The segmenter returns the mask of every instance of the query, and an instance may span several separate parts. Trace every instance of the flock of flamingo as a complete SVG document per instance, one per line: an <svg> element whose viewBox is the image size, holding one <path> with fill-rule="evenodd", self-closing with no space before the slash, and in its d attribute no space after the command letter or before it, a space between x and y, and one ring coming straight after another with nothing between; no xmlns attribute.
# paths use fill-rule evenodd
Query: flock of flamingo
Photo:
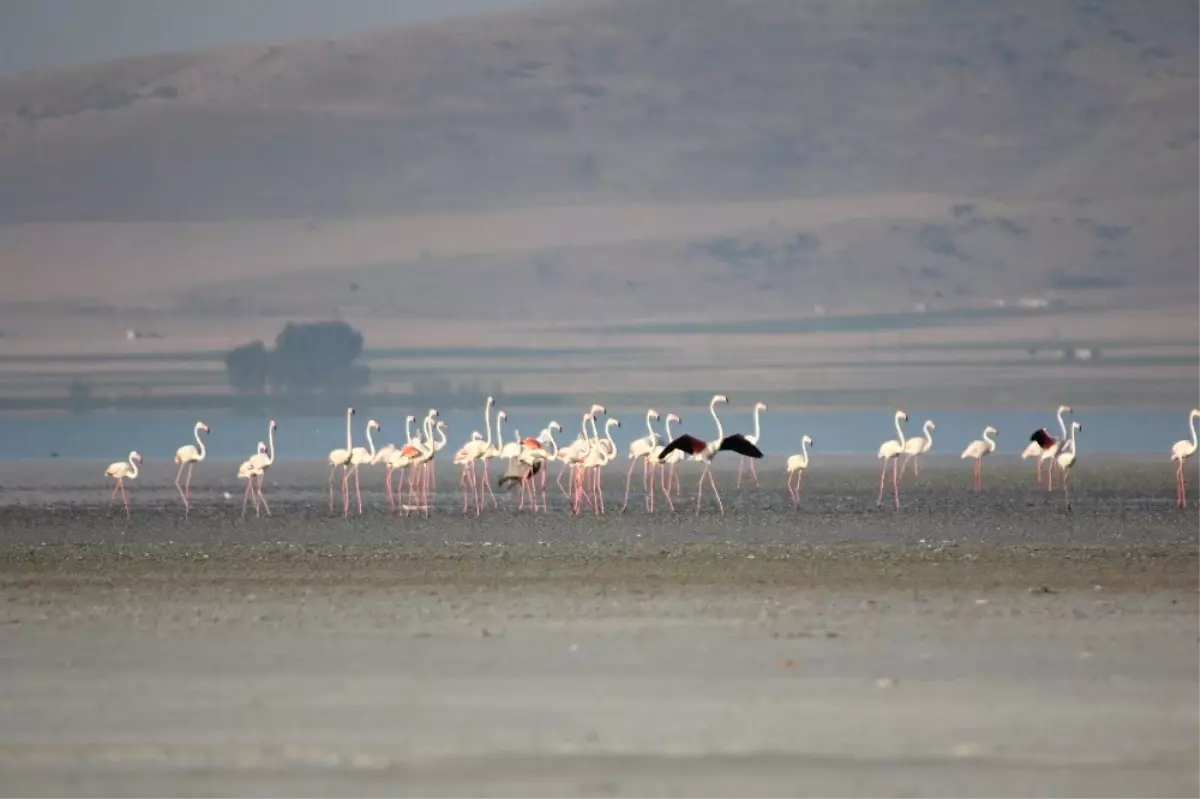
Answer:
<svg viewBox="0 0 1200 799"><path fill-rule="evenodd" d="M461 470L462 513L480 515L489 499L494 508L500 507L489 480L492 460L508 463L496 486L520 489L519 511L528 502L533 511L550 509L547 491L549 464L556 461L561 465L556 482L573 514L581 514L585 506L598 514L605 513L602 471L619 457L611 429L622 424L598 403L582 414L580 432L575 441L560 446L554 436L564 428L553 420L536 436L503 441L504 410L495 414L496 441L492 441L493 397L486 398L484 436L476 430L451 459ZM736 485L742 485L743 468L749 461L751 478L758 483L755 461L762 458L760 416L768 407L759 401L753 408L754 433L726 435L716 405L730 402L725 395L716 394L709 405L717 436L709 441L685 433L674 437L671 425L683 423L675 412L665 416L665 437L657 434L652 423L663 420L658 411L649 408L645 417L647 433L629 444L623 512L627 510L634 471L640 462L646 510L653 513L660 492L673 513L683 490L676 466L686 458L703 463L696 499L696 514L701 511L706 480L723 516L724 506L711 469L714 457L725 450L741 456ZM386 469L385 487L392 513L417 511L429 516L431 487L436 483L435 456L447 446L446 426L431 408L414 435L415 416L407 416L405 444L376 447L372 434L382 429L375 419L366 424L367 447L353 446L353 408L346 409L346 446L329 452L329 512L335 513L334 482L341 468L342 514L350 516L350 481L353 477L358 513L363 514L359 467L380 464ZM1035 480L1053 491L1054 471L1058 470L1066 506L1070 508L1070 474L1078 458L1077 435L1083 425L1072 419L1069 431L1063 414L1073 414L1071 406L1061 405L1056 412L1061 436L1054 438L1045 427L1034 431L1021 459L1037 458ZM883 442L877 456L883 461L877 503L882 505L889 464L895 508L900 508L900 485L911 460L914 475L919 475L920 456L932 450L935 422L926 420L920 437L907 438L901 423L909 420L906 412L897 409L893 417L897 438ZM239 465L236 477L247 480L242 509L244 517L252 500L256 515L271 511L263 491L264 476L275 462L275 420L268 422L268 442L259 442L255 454ZM207 456L202 434L211 429L202 421L194 427L195 444L180 446L173 459L179 467L175 481L187 516L190 511L190 482L195 465ZM1197 425L1200 409L1192 409L1187 417L1191 439L1175 442L1169 456L1176 465L1176 506L1187 507L1185 463L1198 449ZM973 460L973 489L982 491L982 459L996 451L997 429L990 425L960 454L963 460ZM111 464L104 474L115 481L109 507L121 495L127 518L130 513L125 481L137 478L142 456L133 450L127 460ZM804 434L799 452L786 460L787 486L793 505L799 507L812 437ZM596 416L606 416L602 434Z"/></svg>

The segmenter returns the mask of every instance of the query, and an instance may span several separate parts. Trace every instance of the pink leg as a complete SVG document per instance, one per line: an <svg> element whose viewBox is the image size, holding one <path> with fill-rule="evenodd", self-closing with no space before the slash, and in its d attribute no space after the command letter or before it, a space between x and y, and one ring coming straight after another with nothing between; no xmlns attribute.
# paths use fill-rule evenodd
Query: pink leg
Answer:
<svg viewBox="0 0 1200 799"><path fill-rule="evenodd" d="M1054 473L1055 461L1051 460L1048 465L1046 472L1047 485L1048 491L1053 491L1053 475Z"/></svg>
<svg viewBox="0 0 1200 799"><path fill-rule="evenodd" d="M797 482L797 496L798 502L802 504L802 496L803 486L804 472L800 470L799 475Z"/></svg>
<svg viewBox="0 0 1200 799"><path fill-rule="evenodd" d="M188 463L181 462L175 481L175 486L179 492L185 507L185 518L188 511L188 500L185 492L180 482L183 472L187 467Z"/></svg>
<svg viewBox="0 0 1200 799"><path fill-rule="evenodd" d="M882 505L882 499L888 463L888 459L885 459L880 479L878 496L877 501L877 505Z"/></svg>
<svg viewBox="0 0 1200 799"><path fill-rule="evenodd" d="M392 485L393 469L389 465L386 470L385 490L389 500L389 511L391 515L395 515L395 504L392 489Z"/></svg>
<svg viewBox="0 0 1200 799"><path fill-rule="evenodd" d="M1041 486L1042 482L1042 462L1040 456L1036 462L1036 467L1035 478L1037 485Z"/></svg>
<svg viewBox="0 0 1200 799"><path fill-rule="evenodd" d="M648 456L643 462L643 482L644 486L645 500L648 512L653 514L655 510L654 504L655 500L655 484L653 472L656 467L650 463Z"/></svg>
<svg viewBox="0 0 1200 799"><path fill-rule="evenodd" d="M242 516L245 516L247 510L247 506L251 493L252 478L248 478L246 493L244 493ZM255 495L255 501L257 505L257 495Z"/></svg>
<svg viewBox="0 0 1200 799"><path fill-rule="evenodd" d="M755 485L757 488L759 484L756 469L756 459L750 459L751 472L754 479Z"/></svg>
<svg viewBox="0 0 1200 799"><path fill-rule="evenodd" d="M711 470L711 461L706 467L705 473L707 474L709 482L719 506L720 513L723 517L725 514L722 501Z"/></svg>
<svg viewBox="0 0 1200 799"><path fill-rule="evenodd" d="M913 460L914 470L914 476L919 476L919 456L915 456Z"/></svg>
<svg viewBox="0 0 1200 799"><path fill-rule="evenodd" d="M115 500L119 492L119 482L113 486L114 488L110 496L110 512L113 505L115 504Z"/></svg>
<svg viewBox="0 0 1200 799"><path fill-rule="evenodd" d="M363 511L360 484L360 469L358 464L356 464L353 469L355 482L358 510L358 514L362 515Z"/></svg>
<svg viewBox="0 0 1200 799"><path fill-rule="evenodd" d="M740 488L742 481L742 476L743 470L745 463L746 459L743 455L743 457L739 458L739 467L737 481L736 487Z"/></svg>
<svg viewBox="0 0 1200 799"><path fill-rule="evenodd" d="M627 507L631 484L632 473L636 466L638 459L634 458L630 460L629 467L627 471L627 479L623 504L621 509L621 513L625 512Z"/></svg>
<svg viewBox="0 0 1200 799"><path fill-rule="evenodd" d="M127 519L130 518L130 513L127 495L123 483L123 478L118 478L117 487L120 491L123 501L127 517Z"/></svg>
<svg viewBox="0 0 1200 799"><path fill-rule="evenodd" d="M1186 508L1186 480L1184 475L1182 458L1177 468L1177 505L1182 508Z"/></svg>
<svg viewBox="0 0 1200 799"><path fill-rule="evenodd" d="M338 467L335 465L332 466L329 478L329 510L331 514L334 512L334 503L333 484L334 476Z"/></svg>
<svg viewBox="0 0 1200 799"><path fill-rule="evenodd" d="M899 494L898 465L898 459L893 459L893 483L895 508L899 509L900 505Z"/></svg>
<svg viewBox="0 0 1200 799"><path fill-rule="evenodd" d="M266 511L267 515L270 516L271 512L268 504L263 493L263 483L265 479L265 472L259 476L258 487L258 501L261 502L262 506Z"/></svg>
<svg viewBox="0 0 1200 799"><path fill-rule="evenodd" d="M1069 471L1065 469L1062 478L1062 485L1067 509L1071 509L1071 501L1069 491Z"/></svg>

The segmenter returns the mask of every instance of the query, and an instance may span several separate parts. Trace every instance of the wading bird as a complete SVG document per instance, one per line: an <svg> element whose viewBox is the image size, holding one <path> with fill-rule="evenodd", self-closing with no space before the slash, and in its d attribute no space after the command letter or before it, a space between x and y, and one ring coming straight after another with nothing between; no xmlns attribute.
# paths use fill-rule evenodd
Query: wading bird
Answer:
<svg viewBox="0 0 1200 799"><path fill-rule="evenodd" d="M904 446L904 456L899 475L903 479L908 462L912 461L914 468L914 476L919 476L919 457L932 449L932 431L936 429L936 424L931 420L926 420L923 426L923 436L906 439Z"/></svg>
<svg viewBox="0 0 1200 799"><path fill-rule="evenodd" d="M643 485L647 495L647 508L652 510L653 499L652 468L649 457L658 445L659 435L654 431L651 422L661 419L659 412L653 409L648 409L646 416L646 423L648 434L635 440L630 443L628 456L630 463L627 473L627 477L624 500L621 511L623 514L627 507L629 497L632 473L640 460L643 468Z"/></svg>
<svg viewBox="0 0 1200 799"><path fill-rule="evenodd" d="M1062 449L1055 460L1062 473L1062 485L1067 509L1071 509L1071 500L1069 490L1069 479L1070 471L1077 461L1076 432L1082 429L1082 425L1077 421L1072 421L1069 441Z"/></svg>
<svg viewBox="0 0 1200 799"><path fill-rule="evenodd" d="M754 408L754 433L744 436L745 439L757 447L759 443L761 431L760 426L760 412L768 411L768 406L762 402L757 402ZM739 465L737 481L737 488L741 486L743 468L748 461L749 463L756 488L758 485L758 480L756 472L755 460L751 458L739 458Z"/></svg>
<svg viewBox="0 0 1200 799"><path fill-rule="evenodd" d="M346 447L332 450L329 454L328 463L331 467L329 478L329 509L332 514L334 509L333 494L333 479L338 467L342 468L344 477L348 472L353 448L352 439L352 418L355 412L354 407L348 407L346 414ZM347 481L343 478L343 497L344 515L348 517L349 502Z"/></svg>
<svg viewBox="0 0 1200 799"><path fill-rule="evenodd" d="M366 436L369 448L357 447L352 448L349 463L350 467L343 477L344 484L343 491L346 498L345 509L345 515L348 515L348 482L351 474L354 478L359 516L363 514L360 484L360 465L372 463L376 453L371 431L380 429L379 423L372 419L366 424Z"/></svg>
<svg viewBox="0 0 1200 799"><path fill-rule="evenodd" d="M1057 418L1060 429L1061 437L1057 439L1052 436L1046 428L1040 428L1031 434L1030 441L1021 455L1022 460L1032 457L1037 458L1035 478L1038 485L1042 483L1043 463L1048 467L1048 490L1052 490L1052 483L1054 459L1067 439L1067 429L1063 417L1063 413L1073 413L1073 409L1066 405L1060 405L1057 410Z"/></svg>
<svg viewBox="0 0 1200 799"><path fill-rule="evenodd" d="M254 489L254 478L261 474L261 470L254 465L253 456L239 465L237 473L237 479L247 479L247 486L244 494L242 516L245 516L249 499L253 496L257 516L259 512L259 503L257 493ZM267 452L267 444L261 441L257 443L256 454L261 454ZM227 492L225 497L230 498Z"/></svg>
<svg viewBox="0 0 1200 799"><path fill-rule="evenodd" d="M724 515L723 504L711 472L712 460L718 452L728 450L744 456L759 459L763 457L763 453L740 433L725 436L721 422L715 410L716 403L729 403L727 396L717 393L710 402L710 412L713 417L717 430L717 439L707 442L685 433L667 444L660 456L661 459L674 451L680 450L691 455L693 459L705 463L699 482L696 513L700 512L704 481L706 477L712 488L722 515Z"/></svg>
<svg viewBox="0 0 1200 799"><path fill-rule="evenodd" d="M984 431L981 438L970 443L961 454L961 459L974 459L973 472L973 487L975 491L982 491L982 459L996 450L996 444L992 439L988 438L989 434L998 436L998 431L994 427L989 425Z"/></svg>
<svg viewBox="0 0 1200 799"><path fill-rule="evenodd" d="M883 468L881 472L877 505L882 505L885 478L889 462L893 468L893 490L895 508L899 508L898 456L903 453L906 440L899 422L909 420L906 412L898 409L894 414L894 422L899 438L883 442L878 451L877 457L883 460Z"/></svg>
<svg viewBox="0 0 1200 799"><path fill-rule="evenodd" d="M142 456L136 451L131 451L127 461L116 462L109 465L105 471L105 475L117 481L110 499L110 510L115 501L117 493L121 493L127 518L131 518L127 494L124 485L124 479L132 480L137 478L139 472L138 465L142 460Z"/></svg>
<svg viewBox="0 0 1200 799"><path fill-rule="evenodd" d="M206 458L206 451L204 443L200 436L200 432L209 433L209 426L199 420L194 427L194 436L196 440L196 445L188 444L179 448L175 455L175 463L180 464L175 481L175 486L180 493L185 506L185 518L190 511L190 481L195 463L202 461ZM185 486L180 486L180 480L186 467L187 475Z"/></svg>
<svg viewBox="0 0 1200 799"><path fill-rule="evenodd" d="M258 479L257 500L266 511L268 516L272 515L263 493L263 486L266 471L272 466L275 460L275 448L274 435L277 425L276 421L272 419L269 423L268 430L268 447L266 452L260 452L250 458L250 463Z"/></svg>
<svg viewBox="0 0 1200 799"><path fill-rule="evenodd" d="M801 502L802 485L804 474L809 464L808 446L812 444L814 440L806 433L801 440L801 453L792 455L787 459L786 466L788 478L788 489L793 501L793 505L798 508ZM795 477L795 484L793 487L793 477Z"/></svg>
<svg viewBox="0 0 1200 799"><path fill-rule="evenodd" d="M1177 492L1177 506L1182 507L1187 507L1186 488L1186 478L1184 473L1186 460L1197 452L1200 442L1197 436L1197 420L1200 416L1200 409L1192 409L1188 417L1188 425L1192 440L1179 440L1171 448L1171 459L1177 462L1176 472Z"/></svg>

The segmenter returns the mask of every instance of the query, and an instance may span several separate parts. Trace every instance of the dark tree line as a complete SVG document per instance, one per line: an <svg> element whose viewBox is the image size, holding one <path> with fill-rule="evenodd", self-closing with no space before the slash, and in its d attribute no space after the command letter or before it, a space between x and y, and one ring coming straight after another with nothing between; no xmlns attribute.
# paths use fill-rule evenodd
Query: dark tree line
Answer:
<svg viewBox="0 0 1200 799"><path fill-rule="evenodd" d="M270 349L260 340L230 350L224 359L230 384L235 391L245 394L264 394L269 387L272 393L285 394L323 393L330 395L342 395L355 392L369 384L369 367L356 363L363 350L363 336L343 321L295 324L289 322L276 338L274 347Z"/></svg>

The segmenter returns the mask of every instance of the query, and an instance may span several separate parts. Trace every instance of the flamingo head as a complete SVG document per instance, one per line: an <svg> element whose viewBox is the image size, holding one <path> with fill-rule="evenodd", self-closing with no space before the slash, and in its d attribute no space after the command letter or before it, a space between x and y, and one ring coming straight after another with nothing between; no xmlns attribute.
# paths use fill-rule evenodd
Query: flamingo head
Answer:
<svg viewBox="0 0 1200 799"><path fill-rule="evenodd" d="M619 420L614 417L610 417L606 422L606 430L613 426L620 428L621 424Z"/></svg>
<svg viewBox="0 0 1200 799"><path fill-rule="evenodd" d="M378 421L372 419L368 421L368 426L367 424L368 429L376 429L376 430L380 429L380 425Z"/></svg>
<svg viewBox="0 0 1200 799"><path fill-rule="evenodd" d="M548 424L548 429L552 429L561 433L563 429L561 424L556 421L551 421L549 425Z"/></svg>
<svg viewBox="0 0 1200 799"><path fill-rule="evenodd" d="M1073 413L1072 407L1067 405L1060 405L1058 409L1058 413Z"/></svg>
<svg viewBox="0 0 1200 799"><path fill-rule="evenodd" d="M202 431L206 433L210 432L210 429L208 425L202 422L197 422L197 430Z"/></svg>
<svg viewBox="0 0 1200 799"><path fill-rule="evenodd" d="M347 411L348 415L353 416L356 412L355 408L351 407L348 407Z"/></svg>
<svg viewBox="0 0 1200 799"><path fill-rule="evenodd" d="M428 410L427 416L431 418L435 418L439 416L439 412L436 408L432 408Z"/></svg>
<svg viewBox="0 0 1200 799"><path fill-rule="evenodd" d="M257 445L257 450L260 454L265 452L269 449L266 443L260 440Z"/></svg>
<svg viewBox="0 0 1200 799"><path fill-rule="evenodd" d="M924 425L927 429L932 430L936 430L936 424L931 420L927 420Z"/></svg>
<svg viewBox="0 0 1200 799"><path fill-rule="evenodd" d="M656 421L661 419L661 416L657 410L653 409L648 409L648 417Z"/></svg>
<svg viewBox="0 0 1200 799"><path fill-rule="evenodd" d="M723 394L714 395L710 404L723 403L728 404L729 400L727 396Z"/></svg>
<svg viewBox="0 0 1200 799"><path fill-rule="evenodd" d="M415 415L410 414L405 417L406 424L407 423L411 423L416 421L416 419Z"/></svg>
<svg viewBox="0 0 1200 799"><path fill-rule="evenodd" d="M760 411L767 411L768 407L765 403L761 402L757 402L755 406L755 410Z"/></svg>
<svg viewBox="0 0 1200 799"><path fill-rule="evenodd" d="M1190 411L1189 417L1200 417L1200 409L1194 409Z"/></svg>
<svg viewBox="0 0 1200 799"><path fill-rule="evenodd" d="M993 426L990 425L986 428L985 433L989 433L992 435L998 435L998 430ZM1074 423L1077 424L1079 423Z"/></svg>
<svg viewBox="0 0 1200 799"><path fill-rule="evenodd" d="M132 451L130 455L130 460L140 462L142 461L142 455L136 451Z"/></svg>
<svg viewBox="0 0 1200 799"><path fill-rule="evenodd" d="M489 408L490 407L494 404L494 399L491 395L486 398L486 404Z"/></svg>
<svg viewBox="0 0 1200 799"><path fill-rule="evenodd" d="M1074 431L1082 430L1082 424L1077 421L1073 421L1071 426Z"/></svg>
<svg viewBox="0 0 1200 799"><path fill-rule="evenodd" d="M905 411L901 410L896 410L895 417L897 420L908 421L908 415Z"/></svg>
<svg viewBox="0 0 1200 799"><path fill-rule="evenodd" d="M502 410L500 410L497 416L497 418L503 420L503 419L507 419L507 415L506 411Z"/></svg>
<svg viewBox="0 0 1200 799"><path fill-rule="evenodd" d="M277 428L277 423L276 421L272 419L269 423L269 429L273 430Z"/></svg>
<svg viewBox="0 0 1200 799"><path fill-rule="evenodd" d="M605 406L598 404L594 404L589 411L589 415L594 419L596 414L607 414L607 410Z"/></svg>
<svg viewBox="0 0 1200 799"><path fill-rule="evenodd" d="M476 430L471 432L471 441L480 441L484 440L484 436Z"/></svg>
<svg viewBox="0 0 1200 799"><path fill-rule="evenodd" d="M681 423L682 421L678 415L674 413L669 413L667 417L667 421L670 422Z"/></svg>
<svg viewBox="0 0 1200 799"><path fill-rule="evenodd" d="M439 420L435 426L437 429L444 430L446 429L448 425L445 421Z"/></svg>
<svg viewBox="0 0 1200 799"><path fill-rule="evenodd" d="M809 445L813 445L813 440L811 436L807 434L805 434L802 439L803 443Z"/></svg>

